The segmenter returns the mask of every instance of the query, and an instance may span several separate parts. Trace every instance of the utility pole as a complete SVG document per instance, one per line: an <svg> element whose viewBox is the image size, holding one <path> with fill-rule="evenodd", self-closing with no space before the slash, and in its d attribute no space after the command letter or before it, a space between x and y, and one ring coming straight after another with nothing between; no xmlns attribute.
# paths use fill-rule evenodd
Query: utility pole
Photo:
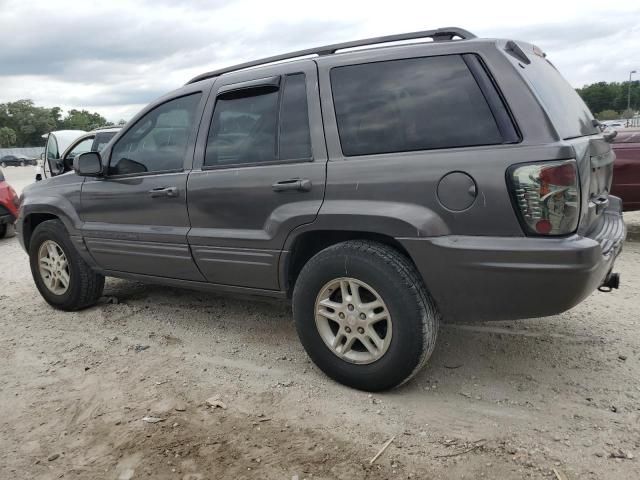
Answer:
<svg viewBox="0 0 640 480"><path fill-rule="evenodd" d="M632 70L629 74L628 91L628 98L627 111L630 112L631 110L630 98L631 90L631 84L632 74L636 73L636 70ZM627 119L627 125L625 126L629 127L630 121L630 119Z"/></svg>

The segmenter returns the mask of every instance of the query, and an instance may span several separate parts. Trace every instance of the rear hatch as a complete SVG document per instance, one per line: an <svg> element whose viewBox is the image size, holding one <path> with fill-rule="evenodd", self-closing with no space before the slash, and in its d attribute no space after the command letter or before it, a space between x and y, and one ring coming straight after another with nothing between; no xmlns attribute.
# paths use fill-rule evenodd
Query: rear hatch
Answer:
<svg viewBox="0 0 640 480"><path fill-rule="evenodd" d="M608 204L608 197L611 185L615 155L610 145L602 136L597 122L588 108L572 86L564 78L541 50L534 46L523 43L517 43L526 55L520 59L518 70L529 84L547 113L560 138L574 148L581 183L581 209L578 233L583 235L594 236L603 228L604 212Z"/></svg>

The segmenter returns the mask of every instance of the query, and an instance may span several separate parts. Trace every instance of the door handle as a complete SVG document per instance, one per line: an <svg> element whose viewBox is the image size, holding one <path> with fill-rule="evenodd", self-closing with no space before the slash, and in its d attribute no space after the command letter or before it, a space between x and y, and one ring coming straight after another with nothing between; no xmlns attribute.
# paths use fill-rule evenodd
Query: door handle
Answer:
<svg viewBox="0 0 640 480"><path fill-rule="evenodd" d="M148 192L150 197L154 198L163 197L178 197L178 187L158 187L153 189Z"/></svg>
<svg viewBox="0 0 640 480"><path fill-rule="evenodd" d="M279 181L273 184L272 187L273 191L280 192L290 190L294 190L307 192L311 190L312 186L312 182L308 179L289 179L287 180Z"/></svg>

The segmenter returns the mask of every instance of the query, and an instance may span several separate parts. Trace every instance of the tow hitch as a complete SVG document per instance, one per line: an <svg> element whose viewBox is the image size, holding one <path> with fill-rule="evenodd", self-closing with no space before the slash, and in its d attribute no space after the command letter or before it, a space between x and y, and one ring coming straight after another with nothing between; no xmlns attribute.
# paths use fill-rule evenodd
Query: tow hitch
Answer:
<svg viewBox="0 0 640 480"><path fill-rule="evenodd" d="M611 292L612 289L618 289L620 284L620 273L610 273L603 284L597 289L601 292Z"/></svg>

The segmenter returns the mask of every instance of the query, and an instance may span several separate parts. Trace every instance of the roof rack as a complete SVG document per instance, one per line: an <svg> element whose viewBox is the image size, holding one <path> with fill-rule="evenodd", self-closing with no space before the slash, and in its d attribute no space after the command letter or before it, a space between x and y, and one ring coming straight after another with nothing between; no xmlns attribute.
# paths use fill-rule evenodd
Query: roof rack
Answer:
<svg viewBox="0 0 640 480"><path fill-rule="evenodd" d="M370 38L312 48L274 56L248 62L201 74L191 79L187 84L194 83L203 80L219 76L223 74L262 65L313 55L322 56L334 54L339 50L387 43L426 38L430 38L435 42L454 40L455 37L464 40L476 38L475 35L464 29L456 27L448 27L438 29Z"/></svg>

